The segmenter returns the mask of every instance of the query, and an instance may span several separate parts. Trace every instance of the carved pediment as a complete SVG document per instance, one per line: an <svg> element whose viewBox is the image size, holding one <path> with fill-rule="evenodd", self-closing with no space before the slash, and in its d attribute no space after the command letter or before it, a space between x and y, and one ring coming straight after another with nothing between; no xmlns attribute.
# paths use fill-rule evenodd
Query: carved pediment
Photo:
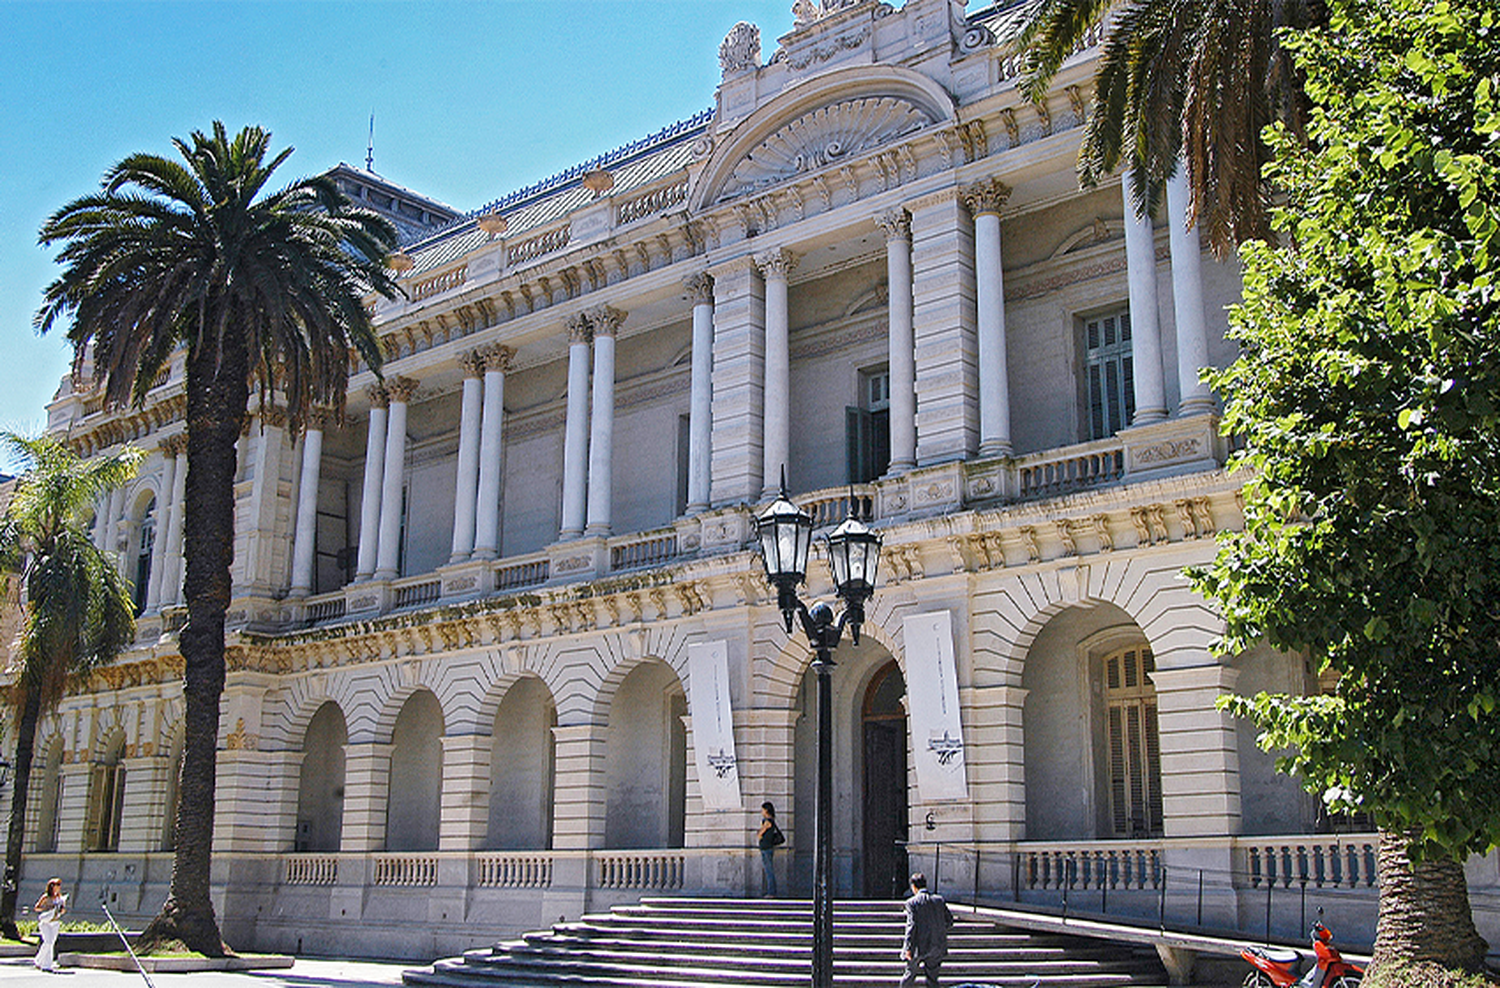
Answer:
<svg viewBox="0 0 1500 988"><path fill-rule="evenodd" d="M815 171L881 145L932 124L934 117L910 101L891 96L866 96L828 105L808 112L770 134L737 163L723 187L718 202L732 199L808 172Z"/></svg>

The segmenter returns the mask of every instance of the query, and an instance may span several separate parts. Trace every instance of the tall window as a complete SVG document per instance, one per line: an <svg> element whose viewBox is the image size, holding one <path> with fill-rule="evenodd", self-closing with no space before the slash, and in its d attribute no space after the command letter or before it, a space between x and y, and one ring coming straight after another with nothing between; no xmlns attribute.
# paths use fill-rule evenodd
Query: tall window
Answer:
<svg viewBox="0 0 1500 988"><path fill-rule="evenodd" d="M122 819L125 782L125 767L122 760L124 741L122 736L112 747L105 757L91 766L87 826L87 848L93 851L116 851L118 847Z"/></svg>
<svg viewBox="0 0 1500 988"><path fill-rule="evenodd" d="M846 439L847 475L849 483L863 483L875 480L888 470L890 461L890 378L888 369L880 369L861 372L859 386L859 405L846 408Z"/></svg>
<svg viewBox="0 0 1500 988"><path fill-rule="evenodd" d="M154 498L146 510L139 531L139 537L135 563L134 583L132 591L132 596L136 617L143 613L146 605L150 572L156 532L155 509L156 503Z"/></svg>
<svg viewBox="0 0 1500 988"><path fill-rule="evenodd" d="M1127 308L1085 318L1083 329L1085 349L1084 361L1089 421L1089 439L1107 438L1129 424L1134 415L1135 405L1130 315Z"/></svg>
<svg viewBox="0 0 1500 988"><path fill-rule="evenodd" d="M1161 777L1156 695L1148 674L1155 670L1151 650L1143 646L1133 646L1107 654L1103 661L1108 742L1110 819L1114 835L1135 837L1159 835L1162 831Z"/></svg>

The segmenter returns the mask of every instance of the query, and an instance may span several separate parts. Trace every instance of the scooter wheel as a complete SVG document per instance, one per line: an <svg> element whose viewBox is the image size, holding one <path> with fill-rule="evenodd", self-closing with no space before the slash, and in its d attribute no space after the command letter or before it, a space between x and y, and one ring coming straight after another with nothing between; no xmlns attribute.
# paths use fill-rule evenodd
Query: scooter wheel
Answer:
<svg viewBox="0 0 1500 988"><path fill-rule="evenodd" d="M1243 988L1275 988L1275 984L1269 976L1263 972L1257 970L1248 974L1242 983Z"/></svg>
<svg viewBox="0 0 1500 988"><path fill-rule="evenodd" d="M1351 974L1346 974L1335 978L1328 986L1328 988L1357 988L1361 983L1361 979L1359 975Z"/></svg>

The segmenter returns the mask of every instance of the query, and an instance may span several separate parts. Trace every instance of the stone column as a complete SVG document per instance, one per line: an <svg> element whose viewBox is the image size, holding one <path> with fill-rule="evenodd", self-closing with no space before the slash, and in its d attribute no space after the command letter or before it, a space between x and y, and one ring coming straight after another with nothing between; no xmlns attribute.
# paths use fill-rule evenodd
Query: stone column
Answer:
<svg viewBox="0 0 1500 988"><path fill-rule="evenodd" d="M603 846L605 830L606 798L605 753L605 725L581 724L554 727L555 752L553 848L560 851L596 849Z"/></svg>
<svg viewBox="0 0 1500 988"><path fill-rule="evenodd" d="M1166 408L1156 285L1156 267L1153 226L1149 215L1140 215L1132 198L1133 173L1125 173L1121 183L1125 214L1124 218L1132 337L1132 352L1135 413L1130 425L1142 425L1166 419Z"/></svg>
<svg viewBox="0 0 1500 988"><path fill-rule="evenodd" d="M310 411L308 424L304 433L298 492L290 593L291 597L305 597L310 595L313 585L322 441L329 410L315 407Z"/></svg>
<svg viewBox="0 0 1500 988"><path fill-rule="evenodd" d="M105 551L115 554L116 569L123 573L123 561L120 557L121 551L121 534L119 522L123 513L125 493L123 488L115 488L107 497L108 506L105 521Z"/></svg>
<svg viewBox="0 0 1500 988"><path fill-rule="evenodd" d="M714 505L756 501L763 489L764 335L765 305L764 284L751 260L743 256L714 270L714 334L712 375L711 500Z"/></svg>
<svg viewBox="0 0 1500 988"><path fill-rule="evenodd" d="M1208 386L1198 380L1198 371L1209 364L1207 335L1202 295L1201 250L1196 226L1188 226L1190 198L1187 162L1179 159L1177 169L1167 184L1167 198L1177 350L1178 374L1181 398L1179 415L1203 414L1213 410L1214 404Z"/></svg>
<svg viewBox="0 0 1500 988"><path fill-rule="evenodd" d="M484 365L484 393L481 419L474 558L489 560L497 557L499 546L499 508L502 484L502 432L504 413L503 405L505 376L510 370L514 352L509 346L493 345L482 350Z"/></svg>
<svg viewBox="0 0 1500 988"><path fill-rule="evenodd" d="M588 461L588 421L589 351L591 332L587 318L581 313L569 319L569 357L564 455L563 498L560 538L564 540L576 538L582 535L586 519L586 496Z"/></svg>
<svg viewBox="0 0 1500 988"><path fill-rule="evenodd" d="M714 278L706 272L700 272L684 281L693 303L693 311L687 500L686 513L690 515L707 510L710 505L710 467L712 424L712 390L711 386L714 312L713 303Z"/></svg>
<svg viewBox="0 0 1500 988"><path fill-rule="evenodd" d="M1157 669L1149 675L1156 688L1162 780L1164 828L1167 837L1239 835L1242 819L1236 726L1233 715L1215 708L1217 697L1233 691L1239 670L1224 665L1208 664L1176 669Z"/></svg>
<svg viewBox="0 0 1500 988"><path fill-rule="evenodd" d="M384 458L379 525L379 535L375 579L386 580L397 578L398 572L408 404L419 383L416 379L397 377L386 382L386 389L390 397Z"/></svg>
<svg viewBox="0 0 1500 988"><path fill-rule="evenodd" d="M488 823L492 738L486 735L442 736L443 767L438 850L443 851L467 851L480 849L484 845Z"/></svg>
<svg viewBox="0 0 1500 988"><path fill-rule="evenodd" d="M255 459L249 500L248 523L244 532L246 549L241 576L244 588L254 593L268 595L284 586L285 572L276 573L278 551L284 551L286 533L277 528L277 517L279 510L283 444L286 416L285 410L275 404L260 408L258 429L254 426Z"/></svg>
<svg viewBox="0 0 1500 988"><path fill-rule="evenodd" d="M177 458L178 465L173 477L171 500L172 508L168 522L165 547L166 553L163 572L162 606L166 607L178 605L182 601L183 558L183 541L185 488L188 465L186 457L187 438L185 433L178 433L163 439L163 448Z"/></svg>
<svg viewBox="0 0 1500 988"><path fill-rule="evenodd" d="M163 448L163 463L160 484L156 500L156 543L153 549L146 592L145 611L151 613L159 611L161 599L163 568L166 555L166 535L168 530L171 511L171 496L177 463L175 456L168 456Z"/></svg>
<svg viewBox="0 0 1500 988"><path fill-rule="evenodd" d="M383 471L389 396L384 387L372 386L368 391L370 406L362 490L361 511L356 571L356 580L369 580L376 568Z"/></svg>
<svg viewBox="0 0 1500 988"><path fill-rule="evenodd" d="M345 794L340 846L341 853L358 853L382 850L385 846L390 767L392 744L373 742L351 743L345 745Z"/></svg>
<svg viewBox="0 0 1500 988"><path fill-rule="evenodd" d="M627 314L608 306L599 306L588 313L593 333L594 358L591 427L588 464L587 535L606 538L611 532L613 487L612 480L613 434L615 397L615 333Z"/></svg>
<svg viewBox="0 0 1500 988"><path fill-rule="evenodd" d="M1010 420L1002 264L1000 211L1012 190L995 178L963 190L963 197L974 221L978 367L980 404L980 457L1011 455Z"/></svg>
<svg viewBox="0 0 1500 988"><path fill-rule="evenodd" d="M913 296L910 217L904 209L896 209L880 215L876 221L885 233L887 246L888 306L888 352L890 387L890 404L889 411L891 456L888 474L897 475L916 466L916 441L915 357L913 327Z"/></svg>
<svg viewBox="0 0 1500 988"><path fill-rule="evenodd" d="M789 467L790 415L790 358L789 349L788 278L796 263L796 257L789 250L777 249L756 257L756 262L765 280L765 348L764 365L762 498L772 498L778 493L782 467Z"/></svg>
<svg viewBox="0 0 1500 988"><path fill-rule="evenodd" d="M452 544L449 563L466 561L474 550L476 529L476 502L478 481L483 380L483 360L479 351L470 351L460 355L459 360L464 372L462 389L459 442L456 473Z"/></svg>
<svg viewBox="0 0 1500 988"><path fill-rule="evenodd" d="M912 224L912 236L918 445L917 462L922 466L969 458L977 449L978 433L976 311L973 232L955 187L938 191L907 204Z"/></svg>
<svg viewBox="0 0 1500 988"><path fill-rule="evenodd" d="M1023 712L1027 690L1012 686L997 685L982 687L960 687L961 704L965 711L966 730L965 749L971 798L976 809L975 838L981 841L1005 842L1025 839L1026 805ZM1011 879L1009 873L998 876L1008 885Z"/></svg>

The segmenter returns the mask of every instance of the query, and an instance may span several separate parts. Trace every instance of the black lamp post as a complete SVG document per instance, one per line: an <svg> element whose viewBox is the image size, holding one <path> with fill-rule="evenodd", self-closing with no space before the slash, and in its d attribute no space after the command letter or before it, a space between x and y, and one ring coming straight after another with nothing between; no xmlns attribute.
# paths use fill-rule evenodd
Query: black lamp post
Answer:
<svg viewBox="0 0 1500 988"><path fill-rule="evenodd" d="M825 538L836 594L844 603L844 612L836 618L830 604L818 601L810 609L797 597L796 586L805 581L813 524L812 518L789 500L783 471L781 493L756 522L768 582L775 588L787 632L792 633L794 620L799 620L816 657L813 666L818 682L818 757L814 847L812 988L833 988L833 968L831 739L832 723L831 684L832 654L847 626L853 642L857 645L866 602L873 593L882 537L856 518L852 495L849 517Z"/></svg>

